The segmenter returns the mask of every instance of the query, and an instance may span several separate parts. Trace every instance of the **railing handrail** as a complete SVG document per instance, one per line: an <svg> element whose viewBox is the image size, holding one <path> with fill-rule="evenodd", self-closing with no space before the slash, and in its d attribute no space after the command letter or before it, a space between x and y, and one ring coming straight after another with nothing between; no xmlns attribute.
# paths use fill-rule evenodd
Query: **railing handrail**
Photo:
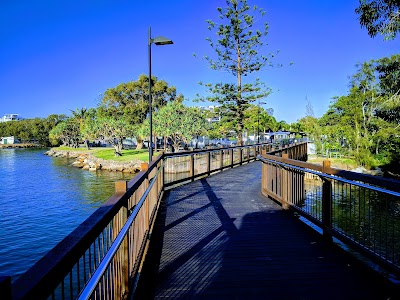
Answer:
<svg viewBox="0 0 400 300"><path fill-rule="evenodd" d="M395 246L398 242L394 221L398 225L398 220L387 211L380 212L382 201L384 206L387 210L391 203L398 205L400 198L399 183L393 180L331 168L328 161L321 166L266 154L258 158L263 162L262 175L262 193L280 203L283 209L290 209L322 229L323 236L331 241L333 236L355 250L396 274L400 274L400 262L399 258L400 248L395 253ZM306 174L312 174L313 179L309 184L317 187L305 189L306 179ZM383 217L393 227L381 227ZM371 195L375 201L365 201L365 195ZM374 205L378 205L378 212L371 215ZM384 236L377 230L386 230ZM387 189L394 186L395 191ZM339 206L345 204L345 208Z"/></svg>
<svg viewBox="0 0 400 300"><path fill-rule="evenodd" d="M149 185L137 204L135 206L126 222L112 244L94 273L81 293L78 299L82 300L85 299L89 299L98 284L113 258L117 252L128 232L132 224L135 220L139 212L150 192L159 174L163 167L163 164L158 170L156 174L152 179Z"/></svg>
<svg viewBox="0 0 400 300"><path fill-rule="evenodd" d="M296 166L291 164L278 161L269 158L265 158L260 155L256 156L260 161L264 162L268 162L273 164L282 166L310 173L318 176L324 178L336 180L341 182L346 183L365 188L375 191L398 197L400 197L400 193L395 191L388 190L381 187L371 185L361 182L355 181L340 177L332 175L326 173L322 173L322 171L314 171L314 170Z"/></svg>
<svg viewBox="0 0 400 300"><path fill-rule="evenodd" d="M149 163L147 170L139 172L134 178L127 182L127 192L117 192L113 195L101 206L59 243L23 274L12 284L12 293L13 299L31 298L35 295L40 294L51 294L79 260L88 248L110 222L123 206L127 206L129 199L135 192L153 172L154 168L158 168L158 164L166 158L176 157L182 155L186 156L210 152L231 150L248 148L253 149L257 147L271 145L269 143L256 144L232 147L226 147L197 150L189 152L163 153ZM247 162L256 159L256 153L254 153L248 158ZM288 147L283 147L277 151L285 151ZM296 143L299 145L304 143Z"/></svg>
<svg viewBox="0 0 400 300"><path fill-rule="evenodd" d="M367 183L388 189L396 192L400 192L400 186L399 181L393 179L380 177L367 174L358 173L350 171L329 167L324 170L326 174L333 175L350 180L355 181L359 181ZM318 172L322 172L323 166L315 164L296 160L288 158L284 158L268 154L265 154L261 157L268 159L308 169L313 170Z"/></svg>
<svg viewBox="0 0 400 300"><path fill-rule="evenodd" d="M16 300L27 297L32 293L36 293L36 289L41 290L45 289L51 292L58 285L60 280L68 273L67 269L72 268L75 262L83 253L96 237L101 233L105 226L110 222L121 207L125 205L128 199L144 181L162 158L161 156L150 164L148 170L139 172L135 177L128 182L128 189L126 193L116 193L112 196L90 216L28 270L12 284L13 296ZM40 284L43 282L47 284Z"/></svg>
<svg viewBox="0 0 400 300"><path fill-rule="evenodd" d="M206 149L195 149L191 151L189 150L177 152L172 152L164 153L164 157L189 156L187 155L194 154L198 154L210 152L225 150L239 149L255 147L260 146L271 145L271 143L270 142L266 142L264 143L260 143L248 145L238 146L232 146L218 147Z"/></svg>

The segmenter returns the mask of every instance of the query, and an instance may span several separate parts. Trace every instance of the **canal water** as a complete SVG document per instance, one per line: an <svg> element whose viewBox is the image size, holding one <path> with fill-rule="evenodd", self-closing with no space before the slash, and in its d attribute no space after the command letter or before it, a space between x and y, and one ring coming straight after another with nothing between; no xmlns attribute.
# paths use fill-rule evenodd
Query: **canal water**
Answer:
<svg viewBox="0 0 400 300"><path fill-rule="evenodd" d="M120 172L113 172L103 171L91 172L71 167L72 160L65 158L55 158L44 155L45 149L0 149L0 275L11 275L13 281L29 268L88 217L114 193L114 182L121 179L128 180L134 175Z"/></svg>

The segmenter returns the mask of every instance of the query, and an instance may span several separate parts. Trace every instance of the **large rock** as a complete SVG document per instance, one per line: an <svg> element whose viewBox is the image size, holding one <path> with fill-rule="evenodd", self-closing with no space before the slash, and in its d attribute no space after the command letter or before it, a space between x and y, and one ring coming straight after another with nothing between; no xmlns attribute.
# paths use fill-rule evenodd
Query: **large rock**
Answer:
<svg viewBox="0 0 400 300"><path fill-rule="evenodd" d="M72 164L72 166L80 168L82 168L86 165L84 163L78 160L76 162L75 160Z"/></svg>
<svg viewBox="0 0 400 300"><path fill-rule="evenodd" d="M72 165L72 166L81 168L90 171L105 170L128 173L138 173L141 169L141 161L120 162L109 160L105 160L98 158L94 156L89 153L83 153L80 151L71 151L57 150L51 149L44 154L51 156L60 156L65 157L76 158Z"/></svg>

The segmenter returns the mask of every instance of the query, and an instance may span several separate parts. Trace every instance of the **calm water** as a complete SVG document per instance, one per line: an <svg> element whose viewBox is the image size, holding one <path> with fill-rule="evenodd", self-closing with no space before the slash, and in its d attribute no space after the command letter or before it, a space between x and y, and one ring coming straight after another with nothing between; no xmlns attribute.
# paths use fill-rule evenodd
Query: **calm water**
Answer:
<svg viewBox="0 0 400 300"><path fill-rule="evenodd" d="M91 172L71 167L72 160L64 158L55 158L44 155L45 150L17 149L0 149L0 275L13 275L13 280L29 268L98 208L114 193L114 181L122 179L128 180L134 175L115 172Z"/></svg>

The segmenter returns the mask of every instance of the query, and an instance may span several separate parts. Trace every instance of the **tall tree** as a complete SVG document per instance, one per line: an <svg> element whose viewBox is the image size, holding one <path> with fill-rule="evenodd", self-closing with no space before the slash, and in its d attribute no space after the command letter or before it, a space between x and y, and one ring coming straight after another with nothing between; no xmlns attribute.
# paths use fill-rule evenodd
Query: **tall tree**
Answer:
<svg viewBox="0 0 400 300"><path fill-rule="evenodd" d="M60 140L63 145L78 148L80 139L80 134L79 123L73 118L69 118L57 124L49 133L49 138L52 145L60 145Z"/></svg>
<svg viewBox="0 0 400 300"><path fill-rule="evenodd" d="M149 78L145 75L140 75L137 81L133 81L126 83L122 83L114 88L107 89L104 94L98 109L100 114L100 115L117 118L123 118L128 123L132 125L137 125L142 123L146 118L149 111L148 102L148 92ZM175 86L170 86L164 80L160 80L156 77L152 76L152 100L153 109L156 111L170 101L183 101L183 97L181 94L177 94Z"/></svg>
<svg viewBox="0 0 400 300"><path fill-rule="evenodd" d="M159 135L171 140L175 149L179 148L179 143L183 142L187 144L196 136L200 135L205 128L207 122L205 117L198 108L184 106L181 102L170 102L156 113L154 117L154 131ZM164 145L166 145L165 141Z"/></svg>
<svg viewBox="0 0 400 300"><path fill-rule="evenodd" d="M89 142L86 135L85 134L85 138L82 134L87 132L86 128L85 128L87 124L86 119L88 116L88 110L85 108L78 109L78 108L75 110L71 110L72 116L77 122L79 125L81 136L84 140L84 143L88 151L89 149Z"/></svg>
<svg viewBox="0 0 400 300"><path fill-rule="evenodd" d="M98 117L93 120L92 127L93 131L91 131L96 133L96 138L100 138L108 140L114 147L114 152L115 156L122 156L122 147L123 139L129 136L134 136L134 130L133 126L128 123L122 118L118 119L110 117Z"/></svg>
<svg viewBox="0 0 400 300"><path fill-rule="evenodd" d="M397 88L398 82L398 65L396 61L400 59L400 55L391 57L368 61L357 65L358 69L356 73L351 78L349 94L336 99L325 114L320 120L320 123L323 127L324 134L328 139L330 144L341 144L344 139L347 145L351 148L355 157L359 164L369 167L374 164L374 155L378 158L383 155L393 161L397 160L400 155L399 147L400 139L398 138L400 115L400 101Z"/></svg>
<svg viewBox="0 0 400 300"><path fill-rule="evenodd" d="M265 44L265 38L268 33L268 23L263 23L257 29L256 20L263 17L265 13L264 9L259 9L255 6L251 8L248 4L246 0L226 0L226 7L222 8L217 8L222 24L217 24L210 20L207 20L209 30L216 33L217 39L209 38L207 39L210 45L215 52L215 57L205 56L212 69L226 71L236 77L236 83L228 83L206 84L205 85L213 96L207 98L208 101L217 102L225 109L236 122L235 126L238 137L239 144L242 144L242 137L244 126L244 112L250 103L267 96L270 92L257 80L252 83L243 83L243 77L258 71L267 66L272 66L271 59L275 54L263 55L261 50Z"/></svg>
<svg viewBox="0 0 400 300"><path fill-rule="evenodd" d="M355 11L359 16L360 24L368 30L368 34L372 37L374 37L378 34L383 35L386 40L390 40L395 38L397 34L400 30L400 0L360 0L360 5Z"/></svg>

